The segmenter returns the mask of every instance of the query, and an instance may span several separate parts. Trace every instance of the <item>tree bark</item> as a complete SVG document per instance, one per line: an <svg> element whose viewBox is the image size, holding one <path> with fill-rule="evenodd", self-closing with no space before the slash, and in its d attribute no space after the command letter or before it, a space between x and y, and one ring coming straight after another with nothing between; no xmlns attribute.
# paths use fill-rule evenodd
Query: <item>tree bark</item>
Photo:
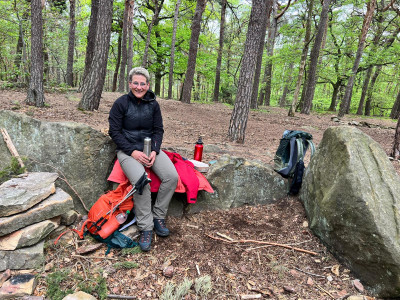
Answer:
<svg viewBox="0 0 400 300"><path fill-rule="evenodd" d="M392 151L391 156L395 159L399 159L400 147L400 116L399 118L396 127L395 136ZM397 100L399 100L400 102L400 91L397 96Z"/></svg>
<svg viewBox="0 0 400 300"><path fill-rule="evenodd" d="M78 91L81 92L87 75L89 72L93 58L96 39L97 26L99 9L99 4L100 0L92 0L91 5L91 13L87 38L87 43L85 61L85 66L83 74L81 78L81 82Z"/></svg>
<svg viewBox="0 0 400 300"><path fill-rule="evenodd" d="M130 7L129 2L129 0L125 0L125 5L124 9L123 22L121 45L121 59L119 77L118 91L121 92L125 92L126 81L126 77L127 55L127 46L128 24L128 16Z"/></svg>
<svg viewBox="0 0 400 300"><path fill-rule="evenodd" d="M255 75L253 83L253 88L251 96L250 104L250 108L255 109L257 109L258 105L258 101L257 103L258 98L259 86L261 71L263 55L265 43L265 38L268 25L270 19L271 11L271 0L268 0L267 4L265 5L266 9L265 14L266 16L263 21L262 28L262 34L258 51L257 58L256 66Z"/></svg>
<svg viewBox="0 0 400 300"><path fill-rule="evenodd" d="M197 3L191 27L191 36L189 50L188 60L186 74L181 95L182 102L186 103L190 103L191 99L191 93L193 85L193 81L195 70L198 46L198 42L201 29L201 21L202 15L206 6L207 0L197 0Z"/></svg>
<svg viewBox="0 0 400 300"><path fill-rule="evenodd" d="M285 83L282 95L279 101L279 106L281 107L285 107L286 105L286 98L289 90L289 86L292 81L292 74L293 72L294 64L295 63L291 62L288 68L288 72L287 79L283 80L285 81Z"/></svg>
<svg viewBox="0 0 400 300"><path fill-rule="evenodd" d="M173 31L171 45L171 53L170 58L169 73L168 90L168 94L167 98L172 100L172 93L174 77L174 69L175 49L176 40L177 24L179 16L179 9L181 1L182 0L177 0L175 8L174 17Z"/></svg>
<svg viewBox="0 0 400 300"><path fill-rule="evenodd" d="M306 114L310 114L313 99L315 90L317 73L317 67L321 45L323 38L327 21L328 21L328 13L331 0L324 0L318 28L313 47L310 54L310 60L309 64L306 88L304 101L301 113Z"/></svg>
<svg viewBox="0 0 400 300"><path fill-rule="evenodd" d="M110 0L99 0L98 20L97 21L94 50L93 48L94 55L87 75L83 83L82 92L83 96L78 106L82 109L91 111L98 109L105 79L111 32L111 25L113 9L112 5L114 1Z"/></svg>
<svg viewBox="0 0 400 300"><path fill-rule="evenodd" d="M74 0L70 0L70 18L69 37L68 48L67 61L66 82L69 86L73 86L74 83L73 78L73 64L74 60L75 40L76 25L75 14L75 5L76 1Z"/></svg>
<svg viewBox="0 0 400 300"><path fill-rule="evenodd" d="M400 117L400 90L397 96L396 100L392 108L390 116L391 119L395 119Z"/></svg>
<svg viewBox="0 0 400 300"><path fill-rule="evenodd" d="M366 73L362 89L362 92L358 108L357 113L357 115L362 115L363 113L365 98L366 97L368 88L372 73L373 66L369 66Z"/></svg>
<svg viewBox="0 0 400 300"><path fill-rule="evenodd" d="M228 134L228 136L231 141L235 141L239 143L244 143L245 137L245 132L247 123L250 104L250 97L252 93L253 84L255 69L255 65L257 61L257 54L259 49L260 41L262 34L262 29L265 16L265 6L267 5L266 0L253 0L249 23L247 32L242 64L239 78L237 95L233 111L231 116Z"/></svg>
<svg viewBox="0 0 400 300"><path fill-rule="evenodd" d="M142 62L142 67L147 68L148 62L148 55L150 42L152 30L154 24L157 19L158 21L159 13L160 11L164 0L161 0L161 5L159 5L158 0L154 0L154 8L153 12L154 12L151 22L148 27L148 31L147 35L145 48L143 57Z"/></svg>
<svg viewBox="0 0 400 300"><path fill-rule="evenodd" d="M365 108L365 116L370 116L371 111L372 95L375 83L380 73L382 66L377 66L374 74L372 77L368 90L367 94L367 98Z"/></svg>
<svg viewBox="0 0 400 300"><path fill-rule="evenodd" d="M31 0L31 71L30 82L26 102L26 104L31 105L38 107L43 107L45 99L44 95L43 82L43 27L42 8L42 4L41 0Z"/></svg>
<svg viewBox="0 0 400 300"><path fill-rule="evenodd" d="M376 4L376 0L370 0L367 4L367 11L363 23L362 30L360 35L358 47L351 74L348 80L344 97L341 103L339 112L338 116L343 117L345 113L349 113L351 98L354 82L358 67L360 63L364 48L367 33L371 23Z"/></svg>
<svg viewBox="0 0 400 300"><path fill-rule="evenodd" d="M306 25L306 29L304 41L304 44L300 61L299 73L298 76L295 89L293 99L287 116L294 117L300 91L301 85L303 81L303 79L305 68L307 57L311 35L311 29L312 13L314 0L308 0L307 5L308 9Z"/></svg>
<svg viewBox="0 0 400 300"><path fill-rule="evenodd" d="M133 61L133 26L134 6L134 0L129 0L128 22L128 40L127 61L127 78L129 75L129 73L132 68ZM129 83L127 79L125 82L127 92L129 89Z"/></svg>
<svg viewBox="0 0 400 300"><path fill-rule="evenodd" d="M268 61L267 62L265 68L263 80L264 89L261 91L258 103L262 106L263 102L266 106L270 106L270 102L272 82L272 70L273 66L271 60L273 56L275 42L278 24L278 19L276 15L277 13L277 4L278 6L277 0L272 0L272 10L271 14L272 14L271 22L268 33L267 50Z"/></svg>
<svg viewBox="0 0 400 300"><path fill-rule="evenodd" d="M227 4L227 0L222 0L221 5L221 18L220 25L219 44L216 69L215 81L213 99L214 103L219 101L220 77L221 73L222 55L224 40L225 20L226 8Z"/></svg>
<svg viewBox="0 0 400 300"><path fill-rule="evenodd" d="M115 92L117 88L118 77L119 67L120 69L121 53L121 45L122 35L123 34L119 33L118 38L117 53L117 57L116 66L114 72L112 86L112 92Z"/></svg>

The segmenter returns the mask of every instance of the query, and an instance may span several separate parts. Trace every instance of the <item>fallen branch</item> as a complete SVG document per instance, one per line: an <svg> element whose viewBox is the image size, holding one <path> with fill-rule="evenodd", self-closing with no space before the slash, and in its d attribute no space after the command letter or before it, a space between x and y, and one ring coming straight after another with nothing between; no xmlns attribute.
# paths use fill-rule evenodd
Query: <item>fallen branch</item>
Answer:
<svg viewBox="0 0 400 300"><path fill-rule="evenodd" d="M137 299L137 297L133 296L116 295L114 295L116 294L109 294L108 293L107 298L114 299Z"/></svg>
<svg viewBox="0 0 400 300"><path fill-rule="evenodd" d="M72 254L71 256L74 257L89 259L101 259L116 260L120 260L117 258L106 257L94 256L85 256Z"/></svg>
<svg viewBox="0 0 400 300"><path fill-rule="evenodd" d="M335 297L327 291L317 284L316 283L316 287L328 295L333 299L335 299Z"/></svg>
<svg viewBox="0 0 400 300"><path fill-rule="evenodd" d="M298 270L299 271L308 275L314 276L317 277L325 278L326 276L321 275L308 272L302 270L296 267L294 269Z"/></svg>
<svg viewBox="0 0 400 300"><path fill-rule="evenodd" d="M19 155L17 150L14 145L8 133L5 128L0 128L0 132L2 133L3 137L4 140L12 156L16 157L19 163L21 168L24 168L25 166L22 160Z"/></svg>
<svg viewBox="0 0 400 300"><path fill-rule="evenodd" d="M311 251L295 247L290 246L283 244L276 243L272 242L261 241L253 240L228 240L220 238L206 234L209 237L213 239L223 241L229 243L252 243L268 245L281 247L294 250L296 251L305 253L316 256L318 253Z"/></svg>

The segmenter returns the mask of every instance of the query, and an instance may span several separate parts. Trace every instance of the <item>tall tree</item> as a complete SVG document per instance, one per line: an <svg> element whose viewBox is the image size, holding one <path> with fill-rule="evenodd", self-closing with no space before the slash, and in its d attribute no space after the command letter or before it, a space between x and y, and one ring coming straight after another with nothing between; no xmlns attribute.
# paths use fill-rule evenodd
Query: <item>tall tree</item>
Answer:
<svg viewBox="0 0 400 300"><path fill-rule="evenodd" d="M392 150L391 155L394 159L398 159L400 156L400 116L399 118L396 127L395 135L394 140L393 146ZM397 96L397 101L400 101L400 90Z"/></svg>
<svg viewBox="0 0 400 300"><path fill-rule="evenodd" d="M355 58L351 74L348 81L346 88L344 97L341 103L339 112L338 117L342 117L349 112L352 92L355 78L360 63L364 48L367 34L369 28L371 23L376 4L376 0L369 0L367 3L367 11L365 15L361 32L359 39L358 47Z"/></svg>
<svg viewBox="0 0 400 300"><path fill-rule="evenodd" d="M289 117L294 117L300 91L301 86L303 79L305 68L307 57L309 46L311 39L311 30L312 12L313 8L314 0L307 0L307 9L306 28L304 40L304 44L300 60L299 74L298 75L295 89L293 98L288 114Z"/></svg>
<svg viewBox="0 0 400 300"><path fill-rule="evenodd" d="M221 74L222 54L224 41L225 19L227 0L222 0L221 3L221 15L220 26L219 43L217 61L215 76L215 81L213 99L214 102L218 102L219 98L220 80Z"/></svg>
<svg viewBox="0 0 400 300"><path fill-rule="evenodd" d="M377 66L373 75L371 79L371 81L368 87L366 104L365 107L365 116L370 116L372 103L372 95L376 81L381 71L382 67L380 64L379 66Z"/></svg>
<svg viewBox="0 0 400 300"><path fill-rule="evenodd" d="M147 2L147 8L153 11L153 16L151 21L149 25L148 26L148 30L145 47L144 53L142 61L142 67L143 67L147 68L148 62L148 56L150 41L151 37L152 29L156 21L158 22L159 16L159 14L162 8L164 1L164 0L153 0L154 6L151 6L149 2Z"/></svg>
<svg viewBox="0 0 400 300"><path fill-rule="evenodd" d="M134 0L127 0L129 1L128 22L128 40L127 61L127 78L129 73L132 68L133 61L133 26L134 6ZM129 88L129 85L128 80L125 81L126 85L126 89L128 92Z"/></svg>
<svg viewBox="0 0 400 300"><path fill-rule="evenodd" d="M255 65L257 61L257 54L259 49L260 41L262 34L263 20L265 17L265 7L267 4L267 0L252 0L252 6L246 39L243 56L238 85L238 89L234 108L231 116L228 134L228 136L231 141L235 141L239 143L244 143L245 137L245 132L247 123L250 104L250 97L252 93L253 83L255 71Z"/></svg>
<svg viewBox="0 0 400 300"><path fill-rule="evenodd" d="M268 25L270 19L271 11L271 0L266 0L268 1L266 5L265 18L263 19L262 30L262 34L258 51L257 58L255 73L253 82L253 86L250 103L250 108L255 109L259 108L258 107L257 99L258 97L259 86L261 71L263 55L265 42L265 38Z"/></svg>
<svg viewBox="0 0 400 300"><path fill-rule="evenodd" d="M130 10L129 0L125 0L123 19L122 31L121 48L121 57L120 66L119 79L118 90L119 92L123 92L125 91L126 81L126 77L127 55L127 50L128 20L129 8Z"/></svg>
<svg viewBox="0 0 400 300"><path fill-rule="evenodd" d="M311 49L310 58L307 79L307 83L305 87L305 98L301 113L305 114L309 114L311 109L315 90L316 81L317 67L321 45L322 43L327 21L328 21L328 13L331 0L324 0L323 3L320 19L318 26L317 34L316 34L312 50Z"/></svg>
<svg viewBox="0 0 400 300"><path fill-rule="evenodd" d="M70 0L70 18L69 37L68 48L67 63L66 82L69 86L73 86L74 83L73 78L73 65L74 61L75 41L76 24L75 15L75 4L76 0Z"/></svg>
<svg viewBox="0 0 400 300"><path fill-rule="evenodd" d="M175 52L176 36L177 28L177 24L179 16L179 9L181 1L182 0L177 0L175 7L174 17L173 30L172 38L171 43L171 51L170 60L169 71L168 92L168 99L172 99L172 92L174 76L174 72Z"/></svg>
<svg viewBox="0 0 400 300"><path fill-rule="evenodd" d="M42 0L31 0L31 64L30 81L26 103L29 105L33 105L37 107L43 107L45 99L44 95L43 82L43 29L42 6Z"/></svg>
<svg viewBox="0 0 400 300"><path fill-rule="evenodd" d="M197 3L192 23L191 28L191 34L189 50L187 67L186 74L181 95L181 101L185 103L190 103L191 99L191 93L192 89L196 63L199 35L200 37L202 15L206 6L207 0L197 0Z"/></svg>
<svg viewBox="0 0 400 300"><path fill-rule="evenodd" d="M94 54L90 66L89 70L83 83L82 90L83 95L81 100L79 103L79 108L86 110L93 110L98 109L105 80L106 71L109 48L111 32L111 27L113 8L112 10L113 0L98 0L98 12L97 17L98 17L95 35L95 43L93 51Z"/></svg>
<svg viewBox="0 0 400 300"><path fill-rule="evenodd" d="M83 85L86 79L86 77L89 72L93 58L94 54L94 49L96 44L96 40L97 24L99 17L98 18L100 0L92 0L91 3L91 13L87 37L87 42L85 60L85 64L84 71L82 76L80 85L78 91L81 92L83 88Z"/></svg>

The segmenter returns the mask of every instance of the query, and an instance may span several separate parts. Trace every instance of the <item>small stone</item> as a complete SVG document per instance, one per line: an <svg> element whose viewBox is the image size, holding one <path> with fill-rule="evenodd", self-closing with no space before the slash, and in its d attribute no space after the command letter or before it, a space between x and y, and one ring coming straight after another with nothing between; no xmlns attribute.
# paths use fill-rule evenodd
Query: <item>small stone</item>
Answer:
<svg viewBox="0 0 400 300"><path fill-rule="evenodd" d="M314 285L314 282L311 277L308 277L307 280L307 285Z"/></svg>
<svg viewBox="0 0 400 300"><path fill-rule="evenodd" d="M102 243L96 243L96 244L85 246L80 247L75 251L79 254L86 254L94 251L100 248L105 244Z"/></svg>
<svg viewBox="0 0 400 300"><path fill-rule="evenodd" d="M291 269L290 272L291 275L295 277L299 277L301 274L297 271L293 269Z"/></svg>
<svg viewBox="0 0 400 300"><path fill-rule="evenodd" d="M0 299L5 299L23 297L23 296L32 295L35 289L37 284L37 280L34 274L19 274L14 276L13 276L7 281L3 284L0 290Z"/></svg>
<svg viewBox="0 0 400 300"><path fill-rule="evenodd" d="M346 299L349 300L365 300L365 297L362 295L353 295L351 296L350 296Z"/></svg>
<svg viewBox="0 0 400 300"><path fill-rule="evenodd" d="M171 278L174 274L174 270L173 266L169 265L171 266L166 266L168 267L164 268L163 273L164 276L168 278Z"/></svg>
<svg viewBox="0 0 400 300"><path fill-rule="evenodd" d="M355 289L362 293L363 291L364 293L364 287L361 282L357 279L356 280L352 280L354 281L352 282L354 287L355 287Z"/></svg>
<svg viewBox="0 0 400 300"><path fill-rule="evenodd" d="M44 268L45 271L47 272L51 270L51 268L52 270L54 266L54 262L50 262L46 264Z"/></svg>
<svg viewBox="0 0 400 300"><path fill-rule="evenodd" d="M72 294L68 295L61 300L95 300L97 299L93 296L84 292L80 291L79 292Z"/></svg>
<svg viewBox="0 0 400 300"><path fill-rule="evenodd" d="M330 275L328 275L327 278L328 281L331 282L333 281L333 277Z"/></svg>
<svg viewBox="0 0 400 300"><path fill-rule="evenodd" d="M284 291L288 292L289 293L296 293L296 292L294 288L289 286L283 286Z"/></svg>
<svg viewBox="0 0 400 300"><path fill-rule="evenodd" d="M302 225L304 228L308 228L308 221L304 221Z"/></svg>

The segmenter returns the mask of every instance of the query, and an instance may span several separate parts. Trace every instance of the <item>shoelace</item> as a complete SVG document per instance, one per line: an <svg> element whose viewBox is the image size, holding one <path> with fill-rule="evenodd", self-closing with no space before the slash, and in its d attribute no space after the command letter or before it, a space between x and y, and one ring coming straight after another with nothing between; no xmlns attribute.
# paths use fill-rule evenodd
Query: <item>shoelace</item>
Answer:
<svg viewBox="0 0 400 300"><path fill-rule="evenodd" d="M142 233L141 237L140 241L141 239L141 242L149 242L150 240L150 233L149 233L145 232L147 233Z"/></svg>
<svg viewBox="0 0 400 300"><path fill-rule="evenodd" d="M162 219L158 219L157 221L159 225L160 225L162 229L165 229L166 227L165 221Z"/></svg>

